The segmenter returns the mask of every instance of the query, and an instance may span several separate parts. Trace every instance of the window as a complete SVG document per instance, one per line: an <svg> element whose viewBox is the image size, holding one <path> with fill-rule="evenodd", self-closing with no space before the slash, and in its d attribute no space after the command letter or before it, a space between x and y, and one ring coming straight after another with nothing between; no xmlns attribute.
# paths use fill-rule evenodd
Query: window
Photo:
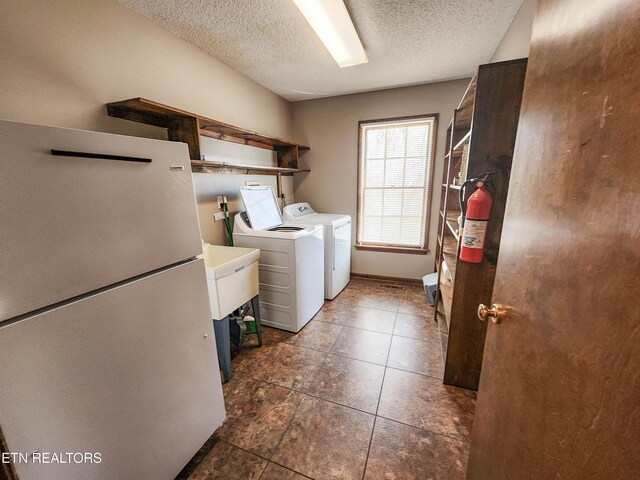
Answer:
<svg viewBox="0 0 640 480"><path fill-rule="evenodd" d="M431 191L430 181L434 151L434 139L437 123L437 114L368 121L360 121L359 126L358 207L356 248L411 253L426 253Z"/></svg>

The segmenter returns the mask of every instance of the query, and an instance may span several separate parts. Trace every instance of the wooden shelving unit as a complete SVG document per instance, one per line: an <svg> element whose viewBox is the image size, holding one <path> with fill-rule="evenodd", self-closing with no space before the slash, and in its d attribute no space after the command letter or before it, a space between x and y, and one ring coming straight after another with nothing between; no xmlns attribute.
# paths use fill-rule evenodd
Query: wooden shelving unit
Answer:
<svg viewBox="0 0 640 480"><path fill-rule="evenodd" d="M143 98L133 98L126 100L107 104L107 109L110 116L166 128L170 140L184 142L188 145L193 171L203 173L241 173L245 172L266 174L289 175L299 172L309 172L299 168L299 158L310 149L307 146L264 135L237 127L199 115L188 112ZM221 140L269 150L276 152L277 165L273 167L227 164L216 162L203 161L200 149L200 135Z"/></svg>
<svg viewBox="0 0 640 480"><path fill-rule="evenodd" d="M444 383L470 389L477 390L482 363L487 326L477 318L476 311L480 303L490 304L503 220L527 60L520 59L511 61L481 65L469 85L448 127L442 183L436 259L440 295L436 298L436 319L446 334ZM493 205L485 247L484 261L480 264L470 264L458 260L459 250L458 218L460 214L459 197L461 187L455 183L457 174L461 173L461 179L470 178L487 171L498 171L493 178L494 190L489 190L493 198ZM461 171L463 147L469 150L465 171ZM444 275L442 265L444 261L450 269L451 281ZM474 189L468 189L467 198Z"/></svg>

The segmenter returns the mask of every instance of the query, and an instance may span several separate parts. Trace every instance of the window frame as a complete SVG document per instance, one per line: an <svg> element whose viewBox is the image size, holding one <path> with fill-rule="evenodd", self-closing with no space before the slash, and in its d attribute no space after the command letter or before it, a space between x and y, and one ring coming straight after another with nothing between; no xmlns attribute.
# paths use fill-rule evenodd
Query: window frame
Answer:
<svg viewBox="0 0 640 480"><path fill-rule="evenodd" d="M357 250L381 252L425 255L430 252L429 245L429 239L433 190L434 167L437 145L438 123L439 113L430 113L426 114L365 120L358 121L357 171L357 193L356 216L356 241L354 246ZM361 195L361 187L362 153L361 149L362 145L362 127L370 124L400 122L410 120L432 119L434 127L433 136L433 147L430 156L426 156L430 166L428 176L425 180L425 188L428 194L426 201L426 209L424 246L422 248L416 247L397 246L388 244L363 244L360 240L361 215L360 208L362 200Z"/></svg>

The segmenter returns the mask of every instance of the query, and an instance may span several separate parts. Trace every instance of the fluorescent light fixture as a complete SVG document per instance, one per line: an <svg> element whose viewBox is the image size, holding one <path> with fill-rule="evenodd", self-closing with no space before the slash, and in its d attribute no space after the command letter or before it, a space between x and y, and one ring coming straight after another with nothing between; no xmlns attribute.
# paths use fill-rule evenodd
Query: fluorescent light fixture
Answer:
<svg viewBox="0 0 640 480"><path fill-rule="evenodd" d="M346 8L343 0L294 0L294 2L335 60L341 68L367 63L368 59L357 33Z"/></svg>

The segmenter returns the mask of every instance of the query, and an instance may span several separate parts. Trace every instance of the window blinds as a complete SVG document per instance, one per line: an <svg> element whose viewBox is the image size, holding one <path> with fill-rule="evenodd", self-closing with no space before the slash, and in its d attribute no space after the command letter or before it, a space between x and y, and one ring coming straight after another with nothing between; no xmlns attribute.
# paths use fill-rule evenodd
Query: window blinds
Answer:
<svg viewBox="0 0 640 480"><path fill-rule="evenodd" d="M427 208L430 191L429 180L432 166L435 117L416 119L369 123L361 123L360 128L359 190L358 201L358 243L362 245L377 245L420 248L425 248L426 225L428 215Z"/></svg>

